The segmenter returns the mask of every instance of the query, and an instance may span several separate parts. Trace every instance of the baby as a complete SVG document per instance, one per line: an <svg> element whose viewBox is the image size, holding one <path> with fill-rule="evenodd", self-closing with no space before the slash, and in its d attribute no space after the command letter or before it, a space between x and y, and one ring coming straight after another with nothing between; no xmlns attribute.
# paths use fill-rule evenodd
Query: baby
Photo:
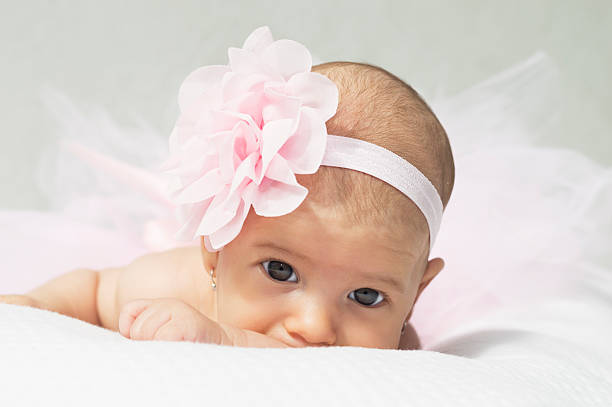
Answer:
<svg viewBox="0 0 612 407"><path fill-rule="evenodd" d="M295 210L281 216L260 216L250 207L238 235L218 250L213 250L202 235L200 247L186 247L145 255L125 267L101 270L77 270L61 276L21 296L0 296L0 302L26 305L54 311L115 331L128 338L139 340L180 340L255 347L348 346L398 349L420 349L417 333L408 323L415 303L421 293L445 265L441 257L428 260L430 249L430 231L425 216L413 201L393 186L369 174L345 168L321 165L314 174L296 174L297 182L308 189L308 195ZM333 62L314 66L311 71L328 77L338 88L338 109L326 123L328 134L363 140L390 150L413 165L430 180L446 208L454 183L454 161L446 133L429 107L410 86L381 68L361 63Z"/></svg>

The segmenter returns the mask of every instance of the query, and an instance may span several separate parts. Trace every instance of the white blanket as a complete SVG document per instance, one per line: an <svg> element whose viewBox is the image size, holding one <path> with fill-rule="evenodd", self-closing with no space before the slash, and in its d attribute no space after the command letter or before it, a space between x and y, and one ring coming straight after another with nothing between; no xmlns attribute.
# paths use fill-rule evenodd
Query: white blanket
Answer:
<svg viewBox="0 0 612 407"><path fill-rule="evenodd" d="M612 406L612 314L611 299L612 283L605 273L602 280L585 281L568 299L548 299L536 307L494 315L448 334L429 351L402 351L354 348L256 349L177 342L139 342L126 339L116 333L56 313L11 305L0 305L0 406L104 406L127 405L153 406L212 405L285 405L292 406L335 405L360 406L387 405L432 406Z"/></svg>

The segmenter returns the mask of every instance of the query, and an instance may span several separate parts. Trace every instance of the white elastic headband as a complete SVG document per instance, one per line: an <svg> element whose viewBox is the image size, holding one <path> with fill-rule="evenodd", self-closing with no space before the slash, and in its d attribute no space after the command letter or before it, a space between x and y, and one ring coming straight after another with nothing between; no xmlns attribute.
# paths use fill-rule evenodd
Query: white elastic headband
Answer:
<svg viewBox="0 0 612 407"><path fill-rule="evenodd" d="M326 150L321 165L346 168L366 173L384 181L397 189L413 201L425 216L430 232L430 254L440 227L443 210L443 205L437 190L425 175L409 162L391 151L372 143L357 139L342 136L328 135Z"/></svg>

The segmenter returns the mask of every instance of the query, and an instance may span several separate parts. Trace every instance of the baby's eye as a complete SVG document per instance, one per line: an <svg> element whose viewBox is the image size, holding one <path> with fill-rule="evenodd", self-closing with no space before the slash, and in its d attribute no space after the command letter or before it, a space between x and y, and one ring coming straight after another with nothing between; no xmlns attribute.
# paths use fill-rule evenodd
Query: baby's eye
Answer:
<svg viewBox="0 0 612 407"><path fill-rule="evenodd" d="M349 298L363 305L369 306L373 306L378 304L384 300L384 296L377 291L369 288L361 288L351 292L349 295Z"/></svg>
<svg viewBox="0 0 612 407"><path fill-rule="evenodd" d="M291 266L285 263L273 260L265 261L261 263L268 274L272 278L276 280L282 281L297 282L297 277Z"/></svg>

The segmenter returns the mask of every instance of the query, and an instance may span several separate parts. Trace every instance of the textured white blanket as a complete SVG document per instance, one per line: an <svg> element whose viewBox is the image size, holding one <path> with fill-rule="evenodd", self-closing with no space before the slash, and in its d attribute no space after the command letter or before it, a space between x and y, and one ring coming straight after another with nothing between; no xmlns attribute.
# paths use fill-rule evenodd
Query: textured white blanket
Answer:
<svg viewBox="0 0 612 407"><path fill-rule="evenodd" d="M536 307L495 315L448 334L437 343L434 350L400 351L353 348L253 349L178 342L138 342L125 339L118 334L56 313L11 305L0 305L0 406L90 406L144 405L148 406L217 405L359 406L388 405L433 406L612 406L612 355L609 349L612 337L611 285L593 281L581 287L570 299L551 299Z"/></svg>

